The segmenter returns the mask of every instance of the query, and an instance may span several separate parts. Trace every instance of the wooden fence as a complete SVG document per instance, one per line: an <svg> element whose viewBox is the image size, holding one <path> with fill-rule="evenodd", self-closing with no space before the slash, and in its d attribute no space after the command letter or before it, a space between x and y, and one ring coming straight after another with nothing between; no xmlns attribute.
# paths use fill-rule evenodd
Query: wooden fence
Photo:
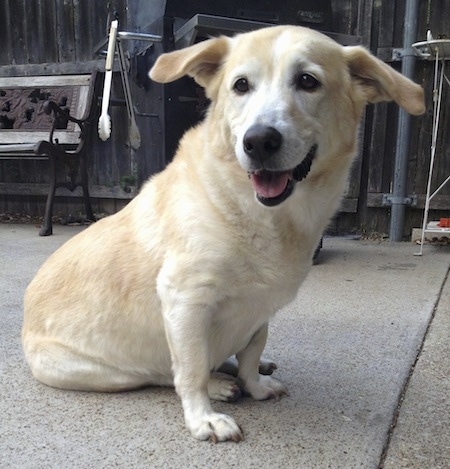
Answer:
<svg viewBox="0 0 450 469"><path fill-rule="evenodd" d="M98 44L106 38L109 24L113 14L118 13L122 30L141 31L154 20L152 6L155 1L129 0L2 0L0 6L0 76L23 76L49 73L79 73L103 68L103 62L94 52ZM144 44L140 50L132 49L131 73L132 91L142 136L142 146L135 152L128 143L127 114L123 106L112 107L112 138L106 142L100 141L94 129L90 138L90 164L89 171L94 210L99 213L112 213L125 205L148 176L164 167L165 161L161 147L165 137L157 119L158 103L150 102L145 72L153 59ZM394 165L398 108L391 104L378 104L368 107L362 128L359 157L355 164L341 211L332 224L332 229L339 232L388 232L390 208L382 205L383 195L391 192ZM405 0L332 0L334 32L360 36L363 43L375 54L399 70L401 62L393 60L393 49L402 47ZM432 86L433 64L419 59L416 69L416 81L424 85L427 102L427 114L413 119L408 166L408 194L418 195L418 204L407 209L404 234L409 235L412 227L421 226L430 155L432 112ZM42 214L47 180L46 161L0 160L0 212ZM435 37L450 37L450 0L425 0L420 3L418 40L425 39L427 30L431 29ZM450 97L445 89L434 179L435 186L450 173ZM79 194L61 191L54 213L75 213L83 208ZM449 214L450 206L450 186L433 201L431 219ZM120 77L115 73L113 84L114 98L123 98Z"/></svg>

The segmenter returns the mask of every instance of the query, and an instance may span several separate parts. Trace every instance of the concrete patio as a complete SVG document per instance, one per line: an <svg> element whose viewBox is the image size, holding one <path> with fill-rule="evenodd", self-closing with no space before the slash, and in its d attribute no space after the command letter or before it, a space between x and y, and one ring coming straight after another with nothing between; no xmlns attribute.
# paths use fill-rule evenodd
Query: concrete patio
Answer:
<svg viewBox="0 0 450 469"><path fill-rule="evenodd" d="M244 442L215 444L195 441L184 427L181 405L173 389L163 388L116 394L78 393L49 388L34 380L23 358L20 340L23 294L28 283L47 256L84 227L54 226L54 236L40 238L34 225L0 224L0 468L223 468L331 468L442 469L450 467L450 313L450 247L425 246L423 258L413 256L418 247L411 244L365 241L348 238L325 238L319 261L300 290L296 301L280 312L272 323L265 355L277 363L276 377L288 386L291 395L276 402L258 402L245 398L236 404L214 403L216 409L233 415L245 433Z"/></svg>

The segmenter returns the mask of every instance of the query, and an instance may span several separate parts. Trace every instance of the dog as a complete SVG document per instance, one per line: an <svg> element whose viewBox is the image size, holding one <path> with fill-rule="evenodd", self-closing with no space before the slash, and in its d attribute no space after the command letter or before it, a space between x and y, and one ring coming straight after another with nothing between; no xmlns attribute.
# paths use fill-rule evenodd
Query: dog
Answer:
<svg viewBox="0 0 450 469"><path fill-rule="evenodd" d="M22 338L25 356L36 379L50 386L64 389L109 392L128 390L153 385L174 386L182 402L186 425L195 439L216 441L242 440L242 431L232 417L214 411L210 399L234 401L241 391L257 400L277 398L287 393L285 386L269 375L276 366L264 362L265 376L258 371L268 332L268 322L278 309L293 300L312 263L313 254L324 230L339 205L356 150L358 126L365 104L393 100L412 115L424 112L423 89L373 56L361 46L343 47L319 32L296 26L276 26L230 37L217 37L158 57L149 74L153 81L167 83L189 74L202 86L211 102L204 120L185 134L172 162L143 186L139 194L121 211L97 222L68 241L46 261L28 287L25 296ZM229 357L237 358L237 377L216 373Z"/></svg>

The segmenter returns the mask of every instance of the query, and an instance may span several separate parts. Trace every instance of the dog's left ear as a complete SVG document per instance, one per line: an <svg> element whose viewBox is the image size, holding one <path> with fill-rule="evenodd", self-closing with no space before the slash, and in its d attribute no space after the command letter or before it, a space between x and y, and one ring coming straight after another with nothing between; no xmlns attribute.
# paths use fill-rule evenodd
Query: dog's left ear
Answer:
<svg viewBox="0 0 450 469"><path fill-rule="evenodd" d="M371 54L361 46L350 46L344 48L344 53L347 59L348 66L353 78L358 84L362 88L368 102L373 103L393 100L410 114L417 115L422 114L425 110L423 91L421 87L393 69L389 66Z"/></svg>
<svg viewBox="0 0 450 469"><path fill-rule="evenodd" d="M207 40L186 48L172 52L160 55L149 73L150 78L156 82L165 83L173 82L185 75L192 76L203 88L207 86L222 62L229 49L229 40L226 36Z"/></svg>

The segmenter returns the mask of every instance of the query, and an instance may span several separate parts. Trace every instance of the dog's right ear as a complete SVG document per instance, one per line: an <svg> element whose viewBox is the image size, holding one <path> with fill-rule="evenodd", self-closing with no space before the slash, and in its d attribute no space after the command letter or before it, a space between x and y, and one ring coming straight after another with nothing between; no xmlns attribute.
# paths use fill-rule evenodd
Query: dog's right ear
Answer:
<svg viewBox="0 0 450 469"><path fill-rule="evenodd" d="M193 77L201 86L206 88L228 52L229 48L229 37L221 37L207 40L186 48L172 52L162 54L157 60L149 73L150 78L156 82L165 83L173 82L185 75Z"/></svg>

